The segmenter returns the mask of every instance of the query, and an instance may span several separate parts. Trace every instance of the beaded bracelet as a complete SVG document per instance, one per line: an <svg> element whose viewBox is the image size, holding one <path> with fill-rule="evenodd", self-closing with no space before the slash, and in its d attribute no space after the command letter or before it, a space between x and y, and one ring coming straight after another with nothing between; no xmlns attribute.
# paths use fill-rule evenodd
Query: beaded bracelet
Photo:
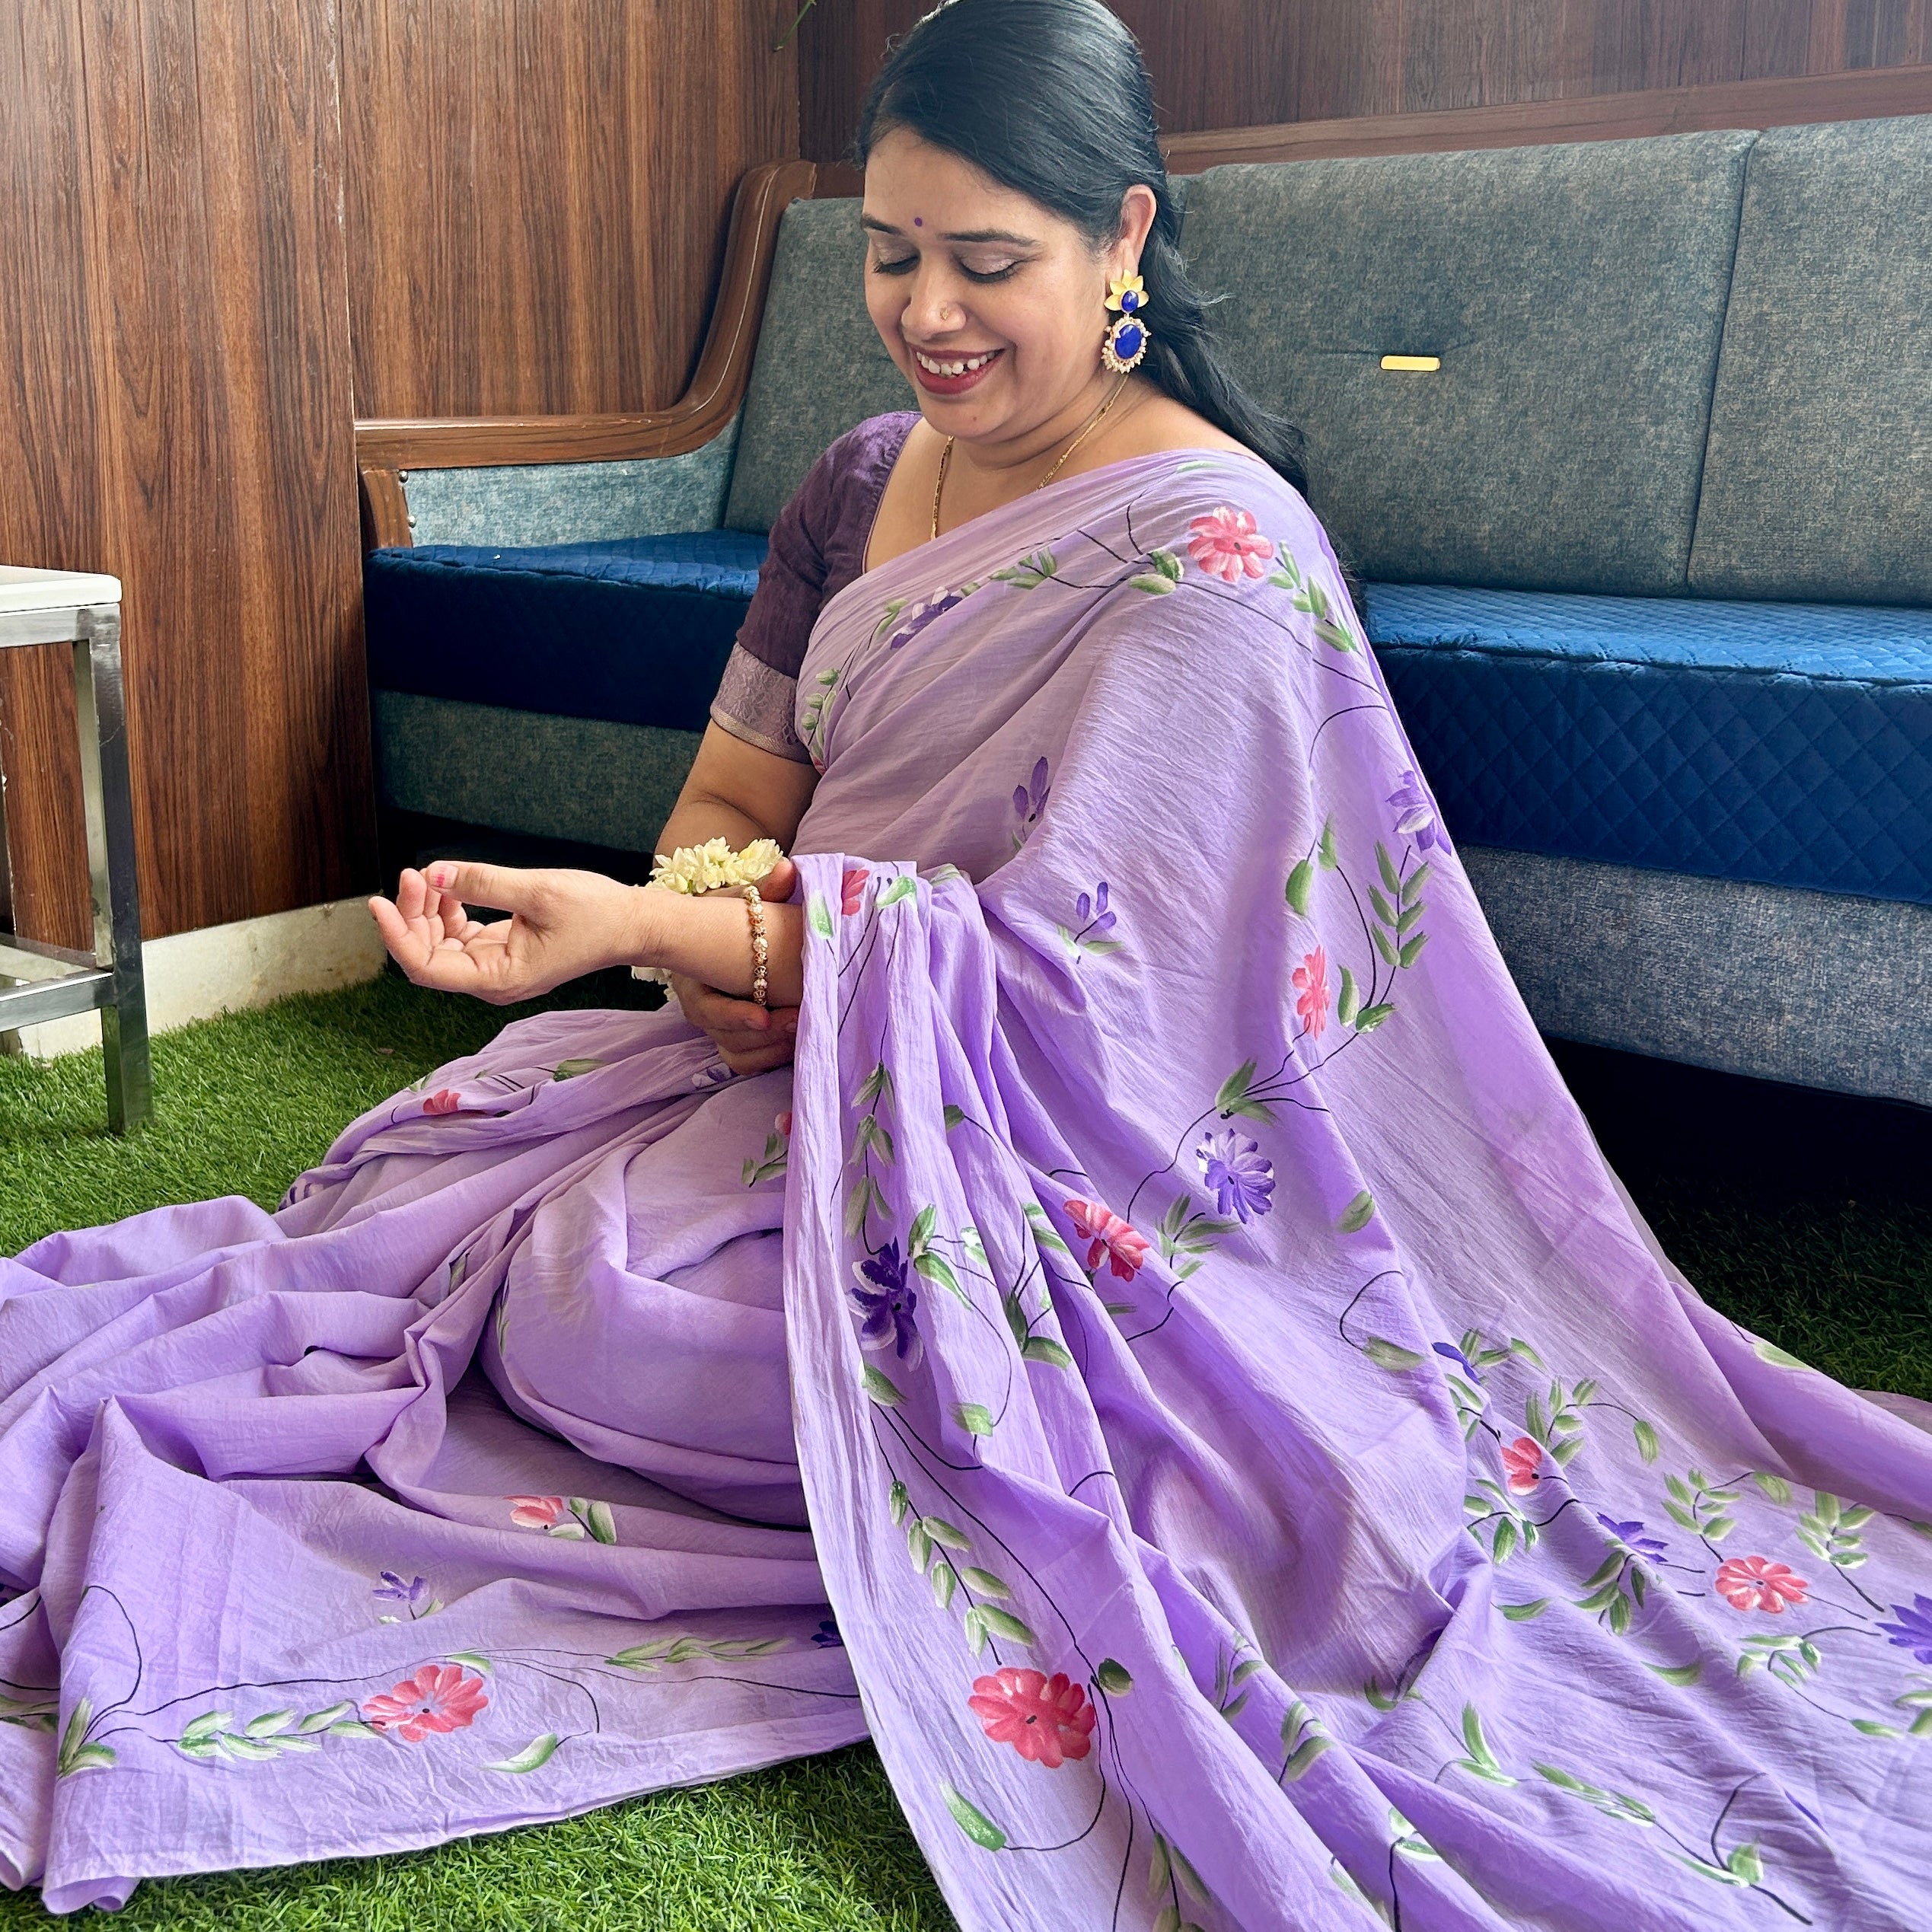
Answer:
<svg viewBox="0 0 1932 1932"><path fill-rule="evenodd" d="M768 944L763 897L757 885L748 883L742 888L751 926L754 968L754 977L751 997L761 1008L768 1007Z"/></svg>

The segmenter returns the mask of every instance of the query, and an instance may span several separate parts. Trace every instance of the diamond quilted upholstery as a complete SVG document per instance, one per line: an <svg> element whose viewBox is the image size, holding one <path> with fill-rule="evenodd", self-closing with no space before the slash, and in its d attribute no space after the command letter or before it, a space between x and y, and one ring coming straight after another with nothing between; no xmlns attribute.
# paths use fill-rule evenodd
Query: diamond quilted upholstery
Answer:
<svg viewBox="0 0 1932 1932"><path fill-rule="evenodd" d="M579 544L495 549L439 545L373 551L365 560L365 618L371 685L378 689L513 710L700 732L768 547L763 534L713 531Z"/></svg>
<svg viewBox="0 0 1932 1932"><path fill-rule="evenodd" d="M1932 904L1932 614L1914 609L1591 597L1376 584L1368 588L1369 633L1413 744L1452 834L1471 843L1717 877Z"/></svg>

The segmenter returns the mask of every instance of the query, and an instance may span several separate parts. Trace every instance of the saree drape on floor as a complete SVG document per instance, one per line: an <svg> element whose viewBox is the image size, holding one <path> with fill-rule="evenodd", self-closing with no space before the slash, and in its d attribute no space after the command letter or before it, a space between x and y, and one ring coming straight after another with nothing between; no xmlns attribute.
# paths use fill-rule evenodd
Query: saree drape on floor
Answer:
<svg viewBox="0 0 1932 1932"><path fill-rule="evenodd" d="M853 583L824 612L800 681L800 732L824 775L799 840L809 936L795 1069L735 1081L675 1015L554 1015L526 1022L355 1124L276 1216L223 1201L42 1242L1 1275L0 1631L0 1872L62 1908L120 1901L142 1875L418 1846L872 1736L962 1926L981 1928L1591 1928L1912 1925L1932 1843L1932 1436L1716 1316L1669 1267L1603 1165L1498 958L1305 505L1258 463L1204 453L1120 463L987 515Z"/></svg>

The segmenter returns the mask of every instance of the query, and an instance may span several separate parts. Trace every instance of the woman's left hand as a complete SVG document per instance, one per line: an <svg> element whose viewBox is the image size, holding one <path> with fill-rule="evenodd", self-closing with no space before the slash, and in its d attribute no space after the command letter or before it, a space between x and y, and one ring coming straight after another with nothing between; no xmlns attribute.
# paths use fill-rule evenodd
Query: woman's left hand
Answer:
<svg viewBox="0 0 1932 1932"><path fill-rule="evenodd" d="M592 872L562 869L518 869L458 862L438 862L424 872L403 870L395 901L378 897L368 902L385 945L410 980L419 985L467 993L499 1006L535 997L571 979L640 955L642 892ZM469 917L467 904L509 912L509 919L486 924Z"/></svg>

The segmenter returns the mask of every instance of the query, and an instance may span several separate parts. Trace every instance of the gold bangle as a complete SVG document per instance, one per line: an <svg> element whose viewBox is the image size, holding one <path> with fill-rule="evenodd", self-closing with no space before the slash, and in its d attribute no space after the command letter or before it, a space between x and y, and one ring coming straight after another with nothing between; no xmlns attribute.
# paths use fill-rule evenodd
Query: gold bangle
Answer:
<svg viewBox="0 0 1932 1932"><path fill-rule="evenodd" d="M754 968L751 999L762 1008L768 1006L768 944L763 897L757 885L746 884L742 888L750 922Z"/></svg>

